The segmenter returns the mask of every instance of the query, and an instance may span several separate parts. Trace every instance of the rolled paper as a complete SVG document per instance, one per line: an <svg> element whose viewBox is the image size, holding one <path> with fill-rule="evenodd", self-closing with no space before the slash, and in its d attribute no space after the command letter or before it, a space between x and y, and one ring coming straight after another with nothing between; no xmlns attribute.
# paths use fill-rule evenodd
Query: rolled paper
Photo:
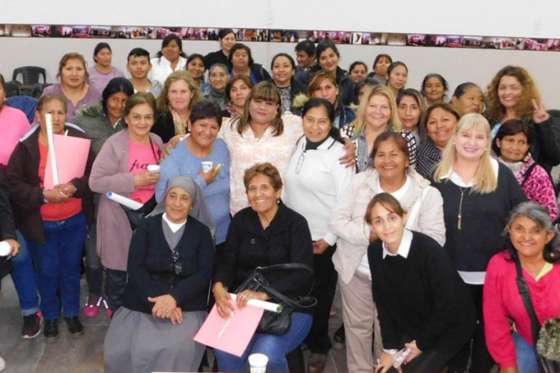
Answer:
<svg viewBox="0 0 560 373"><path fill-rule="evenodd" d="M142 208L143 204L141 203L121 195L113 192L107 192L106 194L107 198L133 210L137 210L141 208Z"/></svg>
<svg viewBox="0 0 560 373"><path fill-rule="evenodd" d="M48 155L50 162L52 174L52 180L54 185L60 185L57 163L54 143L52 115L48 112L45 116L45 122L47 135L48 151Z"/></svg>
<svg viewBox="0 0 560 373"><path fill-rule="evenodd" d="M255 299L251 299L246 303L249 305L269 311L277 313L281 313L283 306L280 304ZM235 302L236 299L236 294L230 293L230 295Z"/></svg>
<svg viewBox="0 0 560 373"><path fill-rule="evenodd" d="M6 241L0 241L0 257L4 257L10 255L11 251L11 248L8 242Z"/></svg>

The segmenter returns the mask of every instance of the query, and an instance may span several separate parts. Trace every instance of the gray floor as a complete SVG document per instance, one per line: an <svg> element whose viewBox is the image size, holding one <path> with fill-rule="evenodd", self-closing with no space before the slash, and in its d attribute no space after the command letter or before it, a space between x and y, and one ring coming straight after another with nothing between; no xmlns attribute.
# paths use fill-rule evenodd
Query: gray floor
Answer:
<svg viewBox="0 0 560 373"><path fill-rule="evenodd" d="M79 338L70 337L63 322L59 326L60 333L57 341L46 344L42 334L31 340L25 340L20 337L22 322L18 300L10 276L2 279L2 289L0 293L0 355L6 360L7 366L3 373L90 373L103 372L103 342L108 323L104 314L100 314L96 319L81 318L85 327L85 334ZM333 349L330 353L325 373L336 373L345 371L345 351ZM340 310L337 309L336 316L331 319L331 332L340 325ZM86 294L84 282L82 284L82 294Z"/></svg>

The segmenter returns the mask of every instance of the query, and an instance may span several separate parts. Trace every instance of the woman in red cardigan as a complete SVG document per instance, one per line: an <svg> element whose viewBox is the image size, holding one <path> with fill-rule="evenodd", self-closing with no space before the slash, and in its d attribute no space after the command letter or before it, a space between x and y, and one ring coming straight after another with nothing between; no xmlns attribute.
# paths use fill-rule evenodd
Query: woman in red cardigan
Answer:
<svg viewBox="0 0 560 373"><path fill-rule="evenodd" d="M483 295L483 307L486 342L490 353L499 366L502 373L529 373L538 372L537 357L533 338L530 318L516 283L516 262L520 262L523 279L527 285L533 307L540 325L549 319L560 316L560 261L560 252L554 250L556 234L547 210L534 202L525 202L518 205L513 211L506 229L508 233L507 249L495 255L490 261L488 265Z"/></svg>

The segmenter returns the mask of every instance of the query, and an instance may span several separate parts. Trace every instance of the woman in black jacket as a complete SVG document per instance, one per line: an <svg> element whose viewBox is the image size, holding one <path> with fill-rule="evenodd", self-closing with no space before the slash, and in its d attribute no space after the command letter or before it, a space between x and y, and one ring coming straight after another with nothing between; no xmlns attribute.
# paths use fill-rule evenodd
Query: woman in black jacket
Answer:
<svg viewBox="0 0 560 373"><path fill-rule="evenodd" d="M206 317L207 297L214 257L214 246L210 230L211 222L210 215L199 188L192 178L179 176L169 180L164 200L135 232L131 242L128 261L128 282L124 293L123 304L114 315L105 339L106 372L194 371L199 367L205 348L192 340Z"/></svg>
<svg viewBox="0 0 560 373"><path fill-rule="evenodd" d="M270 75L262 65L254 62L250 48L244 44L240 43L235 43L230 51L228 61L230 67L231 65L230 72L231 76L244 75L249 76L253 84L256 84L262 81L270 80Z"/></svg>
<svg viewBox="0 0 560 373"><path fill-rule="evenodd" d="M220 316L227 318L233 310L229 293L234 291L252 272L256 267L287 263L301 263L313 268L313 249L310 232L305 218L287 207L280 201L282 182L278 171L271 163L261 163L249 168L244 174L244 182L250 206L238 212L232 219L224 249L219 253L214 279L213 291ZM268 355L267 372L289 372L285 355L301 344L309 332L312 322L312 315L295 311L292 315L290 329L283 335L255 334L242 357L238 357L219 350L215 351L220 371L235 372L245 371L246 360L250 354L259 352ZM276 271L275 273L267 273L267 279L274 289L290 297L308 294L313 279L307 273L294 273L287 277L285 272ZM268 293L245 290L237 294L237 304L242 308L250 299L269 300Z"/></svg>
<svg viewBox="0 0 560 373"><path fill-rule="evenodd" d="M303 86L294 78L296 70L296 65L294 59L289 55L285 53L278 53L273 58L271 63L272 81L279 90L281 99L281 109L282 113L293 110L293 99L299 94L305 93L305 87Z"/></svg>
<svg viewBox="0 0 560 373"><path fill-rule="evenodd" d="M434 240L426 235L405 229L406 214L397 199L388 193L379 193L371 200L367 208L365 218L372 230L379 239L371 243L368 249L368 260L373 277L372 289L378 312L381 328L384 351L378 362L376 372L384 373L392 366L398 369L398 350L408 351L404 361L403 372L440 372L469 339L474 327L474 308L466 288L460 279L444 249Z"/></svg>

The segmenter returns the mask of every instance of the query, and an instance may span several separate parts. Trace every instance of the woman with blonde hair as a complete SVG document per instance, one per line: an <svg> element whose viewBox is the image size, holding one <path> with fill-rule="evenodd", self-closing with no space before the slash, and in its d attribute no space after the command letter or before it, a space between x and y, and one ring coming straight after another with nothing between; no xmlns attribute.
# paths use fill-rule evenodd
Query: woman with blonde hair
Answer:
<svg viewBox="0 0 560 373"><path fill-rule="evenodd" d="M553 116L545 110L541 97L534 81L527 71L523 67L509 65L501 69L492 80L487 89L487 112L489 120L493 127L492 135L496 134L501 124L510 119L520 119L528 123L531 131L536 141L531 147L530 151L536 161L549 171L554 166L560 163L560 118Z"/></svg>
<svg viewBox="0 0 560 373"><path fill-rule="evenodd" d="M494 364L487 350L484 340L484 328L482 320L482 292L488 261L504 244L504 238L501 234L506 224L509 213L517 204L527 199L510 170L491 156L490 126L488 122L481 114L471 113L463 116L459 122L452 137L442 152L442 159L434 174L434 186L441 192L446 230L446 241L444 247L451 257L461 278L469 287L477 312L477 326L473 336L472 353L468 342L452 363L453 371L465 371L469 355L471 355L470 372L488 372Z"/></svg>
<svg viewBox="0 0 560 373"><path fill-rule="evenodd" d="M400 132L405 140L409 151L409 160L412 165L415 165L416 142L413 134L409 132L401 132L402 126L398 113L398 110L392 90L386 86L379 85L372 88L367 97L363 99L357 111L355 120L342 128L341 132L343 136L350 138L355 142L357 149L357 168L359 173L371 166L372 159L370 155L372 151L375 140L381 134L387 131Z"/></svg>
<svg viewBox="0 0 560 373"><path fill-rule="evenodd" d="M183 70L171 73L166 80L162 91L158 99L158 115L151 131L160 136L163 142L172 144L174 146L178 141L180 137L185 135L188 131L188 120L192 107L200 98L199 88L188 72Z"/></svg>

